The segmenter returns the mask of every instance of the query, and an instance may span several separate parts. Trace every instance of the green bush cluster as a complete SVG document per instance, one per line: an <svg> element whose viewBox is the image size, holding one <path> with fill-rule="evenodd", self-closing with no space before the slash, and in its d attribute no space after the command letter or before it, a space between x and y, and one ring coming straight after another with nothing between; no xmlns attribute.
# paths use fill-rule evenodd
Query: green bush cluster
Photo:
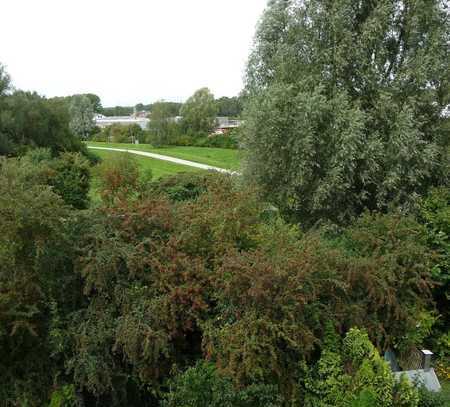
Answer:
<svg viewBox="0 0 450 407"><path fill-rule="evenodd" d="M98 171L105 193L102 205L82 211L66 204L54 185L47 184L48 153L39 150L25 158L2 160L0 183L0 305L0 400L5 405L59 403L144 406L164 405L297 406L347 402L360 405L416 406L417 394L406 382L396 383L375 348L409 348L417 323L417 315L432 313L433 270L438 260L429 249L426 226L399 214L365 214L337 236L329 229L305 231L286 223L275 214L267 216L268 207L254 190L243 188L232 176L205 174L182 175L157 183L141 182L136 167L126 154L113 164L103 163ZM351 329L356 325L367 332ZM77 166L74 158L67 165Z"/></svg>
<svg viewBox="0 0 450 407"><path fill-rule="evenodd" d="M139 125L135 124L129 125L118 124L114 124L101 129L98 128L97 131L90 137L94 141L104 142L121 143L134 143L136 140L140 143L146 142L148 135Z"/></svg>
<svg viewBox="0 0 450 407"><path fill-rule="evenodd" d="M238 142L237 132L232 132L228 134L216 134L208 136L204 136L182 135L174 138L169 144L183 146L211 147L233 149L237 149L239 145Z"/></svg>

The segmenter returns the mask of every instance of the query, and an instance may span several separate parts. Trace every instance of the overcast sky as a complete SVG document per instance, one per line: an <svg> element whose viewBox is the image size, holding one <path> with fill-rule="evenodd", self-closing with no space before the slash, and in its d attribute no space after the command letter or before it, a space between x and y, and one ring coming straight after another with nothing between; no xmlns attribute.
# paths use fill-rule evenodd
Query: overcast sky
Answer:
<svg viewBox="0 0 450 407"><path fill-rule="evenodd" d="M36 91L45 96L59 96L91 92L99 95L104 106L123 105L133 105L140 102L147 103L160 99L183 101L197 89L206 86L212 90L216 97L237 95L241 89L246 60L251 46L257 22L268 0L1 0L0 47L0 62L6 66L16 88Z"/></svg>

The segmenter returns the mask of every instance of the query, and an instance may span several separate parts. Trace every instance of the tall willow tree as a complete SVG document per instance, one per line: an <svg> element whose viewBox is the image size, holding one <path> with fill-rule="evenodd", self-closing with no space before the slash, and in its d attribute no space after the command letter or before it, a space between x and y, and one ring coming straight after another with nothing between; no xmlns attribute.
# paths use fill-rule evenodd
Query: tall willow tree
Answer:
<svg viewBox="0 0 450 407"><path fill-rule="evenodd" d="M449 131L448 120L443 112L449 103L449 53L450 35L448 2L435 0L296 0L271 0L259 25L248 65L246 83L247 102L244 144L247 150L246 175L261 185L269 197L287 214L307 224L323 219L345 222L365 209L384 210L392 203L407 210L430 186L447 182Z"/></svg>

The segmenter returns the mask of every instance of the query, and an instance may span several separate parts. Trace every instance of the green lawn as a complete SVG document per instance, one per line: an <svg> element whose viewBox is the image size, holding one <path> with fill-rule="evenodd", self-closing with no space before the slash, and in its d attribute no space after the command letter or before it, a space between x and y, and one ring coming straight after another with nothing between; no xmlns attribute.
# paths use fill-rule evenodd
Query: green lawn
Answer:
<svg viewBox="0 0 450 407"><path fill-rule="evenodd" d="M202 171L196 168L177 164L161 160L153 159L152 158L133 155L133 158L135 158L139 165L143 170L147 169L151 169L154 179L160 178L164 176L172 175L181 172L185 172ZM124 154L119 152L95 150L90 150L95 154L100 157L104 160L113 159L118 154Z"/></svg>
<svg viewBox="0 0 450 407"><path fill-rule="evenodd" d="M157 148L152 147L151 145L146 144L134 145L136 144L114 143L92 142L87 142L88 146L108 147L117 148L124 148L151 152L187 160L201 163L227 169L239 170L240 166L240 153L238 150L204 147L176 146Z"/></svg>

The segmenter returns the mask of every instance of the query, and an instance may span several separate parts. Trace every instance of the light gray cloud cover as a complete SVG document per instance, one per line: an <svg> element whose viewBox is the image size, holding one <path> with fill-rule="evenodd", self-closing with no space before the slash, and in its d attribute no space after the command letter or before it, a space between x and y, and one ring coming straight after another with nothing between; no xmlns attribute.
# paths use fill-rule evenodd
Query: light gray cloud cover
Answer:
<svg viewBox="0 0 450 407"><path fill-rule="evenodd" d="M241 90L246 60L250 50L257 22L266 4L265 0L40 0L1 0L0 47L0 62L6 65L16 88L35 91L47 96L65 95L88 92L96 93L101 97L104 106L123 105L133 105L140 102L147 103L163 98L170 100L183 101L200 87L208 86L217 97L236 95Z"/></svg>

